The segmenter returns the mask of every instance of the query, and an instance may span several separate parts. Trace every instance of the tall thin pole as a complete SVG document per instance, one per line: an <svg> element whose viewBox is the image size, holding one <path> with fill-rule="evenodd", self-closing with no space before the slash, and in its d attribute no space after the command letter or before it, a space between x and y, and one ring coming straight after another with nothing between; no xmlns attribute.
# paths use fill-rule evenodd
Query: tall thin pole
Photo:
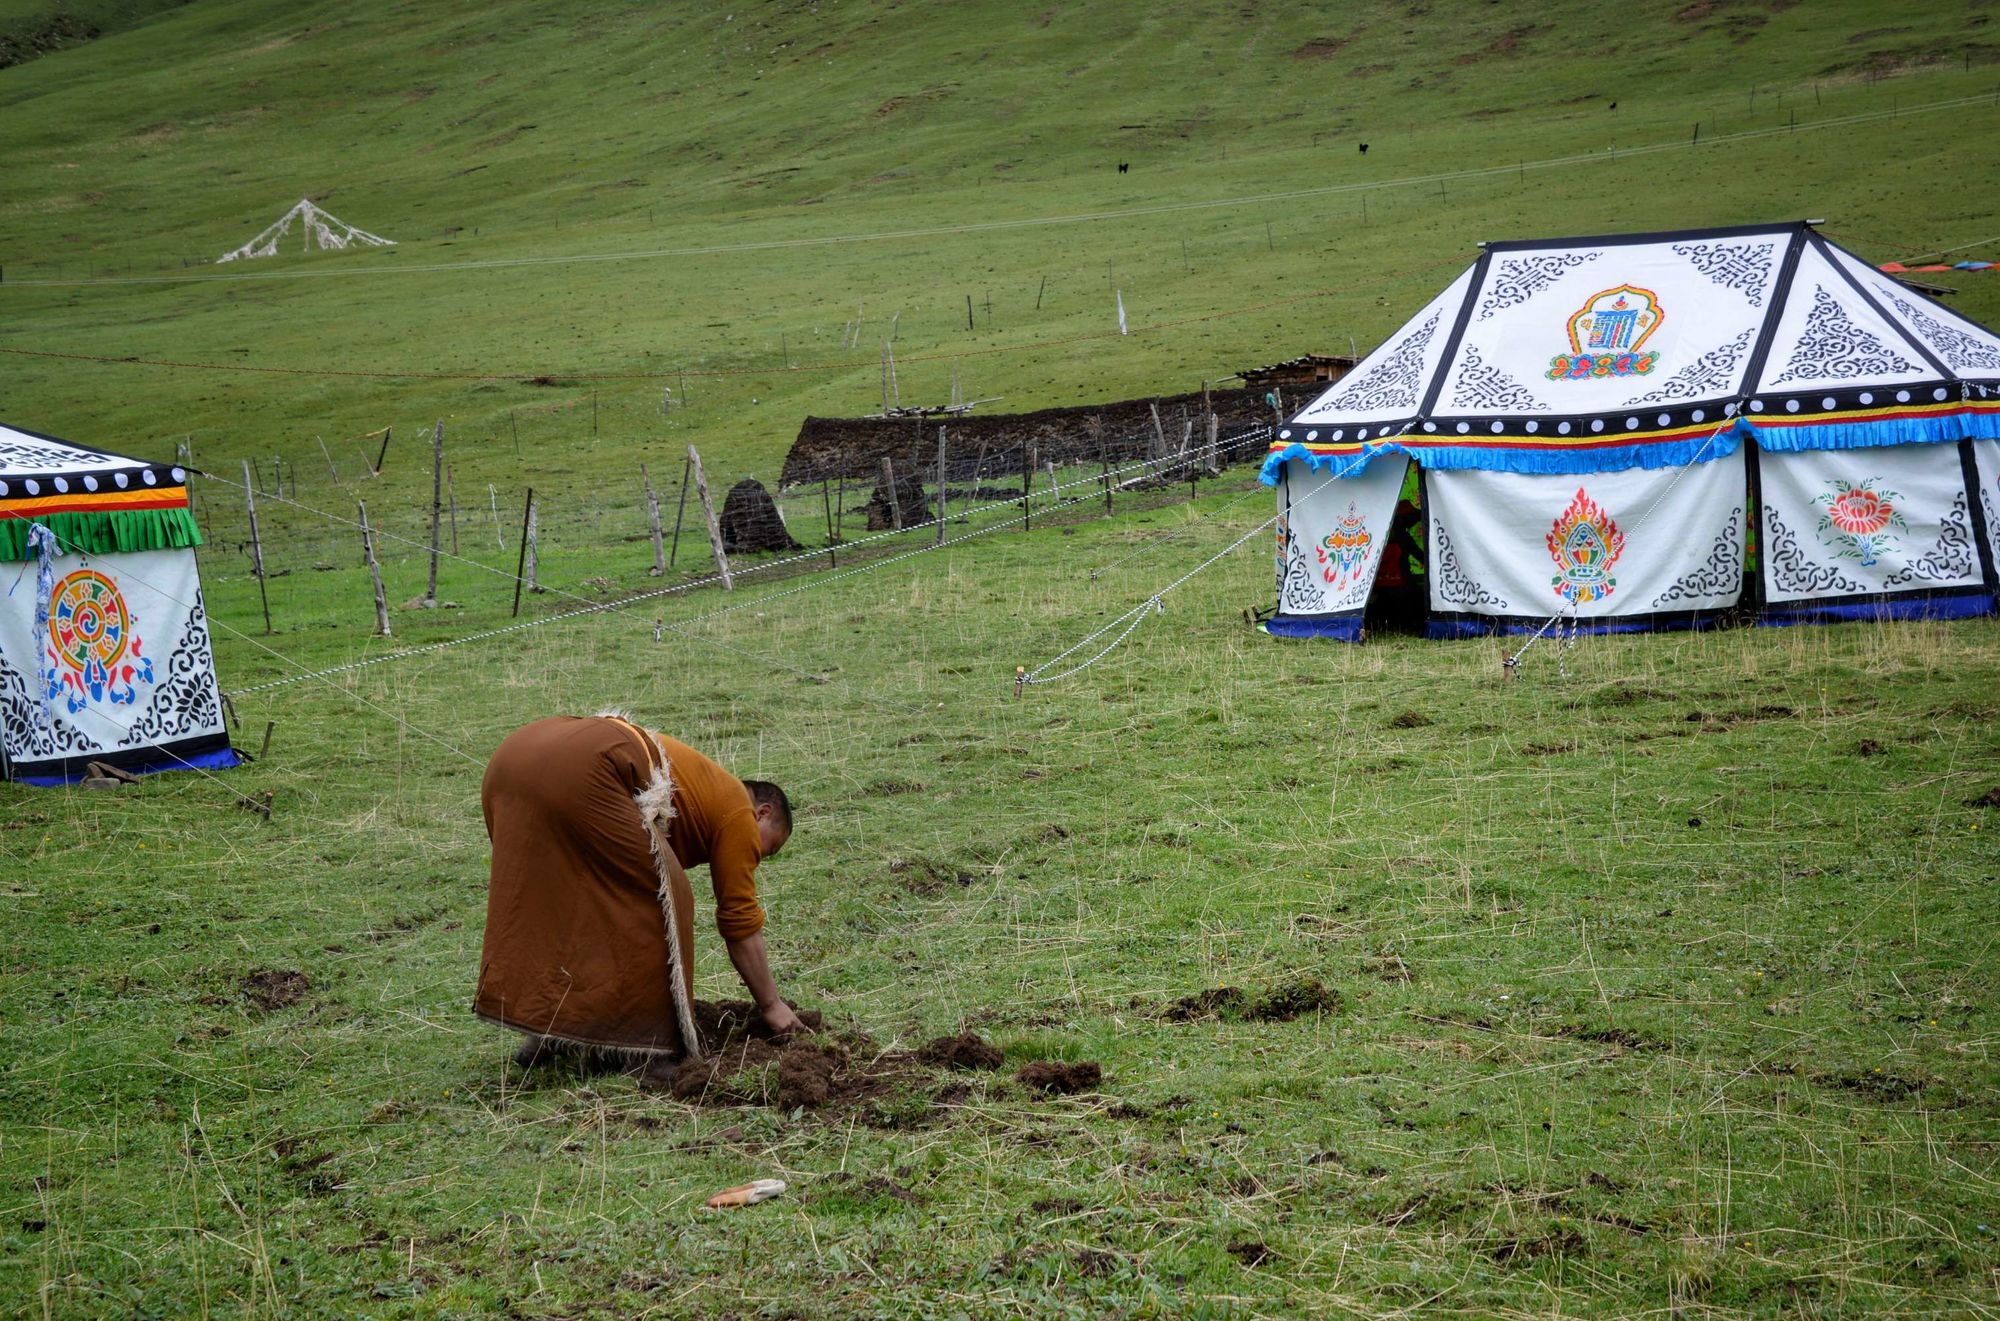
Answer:
<svg viewBox="0 0 2000 1321"><path fill-rule="evenodd" d="M266 634L272 631L268 603L265 568L261 550L261 542L252 481L250 461L246 458L243 462L244 486L248 516L254 574L258 581Z"/></svg>
<svg viewBox="0 0 2000 1321"><path fill-rule="evenodd" d="M391 637L391 628L386 603L386 595L374 546L373 536L364 502L358 502L358 506L365 560L371 574L377 623L376 636Z"/></svg>
<svg viewBox="0 0 2000 1321"><path fill-rule="evenodd" d="M424 601L425 607L436 607L439 556L440 524L443 511L442 489L443 469L442 455L443 427L441 418L434 423L433 440L433 506L431 512L427 588Z"/></svg>
<svg viewBox="0 0 2000 1321"><path fill-rule="evenodd" d="M942 546L946 539L947 498L946 445L946 427L941 425L938 430L938 450L937 473L938 490L937 511L937 545Z"/></svg>
<svg viewBox="0 0 2000 1321"><path fill-rule="evenodd" d="M668 563L670 567L676 563L677 559L678 542L680 538L686 506L689 483L692 466L692 457L684 461L684 472L681 481L676 521Z"/></svg>
<svg viewBox="0 0 2000 1321"><path fill-rule="evenodd" d="M690 445L688 451L698 495L704 511L712 550L725 591L733 591L733 579L724 547L717 515L699 455L694 446Z"/></svg>
<svg viewBox="0 0 2000 1321"><path fill-rule="evenodd" d="M642 481L648 508L649 524L655 560L649 576L662 576L666 571L666 563L659 503L657 496L651 485L646 465L641 464Z"/></svg>
<svg viewBox="0 0 2000 1321"><path fill-rule="evenodd" d="M452 467L448 465L446 471L446 488L448 509L451 552L455 559L459 554L458 531L458 510L455 493L455 474Z"/></svg>
<svg viewBox="0 0 2000 1321"><path fill-rule="evenodd" d="M892 460L885 455L880 461L882 486L887 495L893 531L899 532L903 531L903 518L900 497L897 487Z"/></svg>
<svg viewBox="0 0 2000 1321"><path fill-rule="evenodd" d="M838 568L837 553L835 549L837 538L831 503L829 479L822 478L823 509L827 530L827 542L829 553L830 567Z"/></svg>
<svg viewBox="0 0 2000 1321"><path fill-rule="evenodd" d="M1036 447L1032 441L1027 441L1024 446L1021 475L1022 495L1023 531L1030 529L1030 508L1032 477L1035 465Z"/></svg>
<svg viewBox="0 0 2000 1321"><path fill-rule="evenodd" d="M512 614L518 616L528 548L528 531L531 523L534 504L534 491L528 488L525 502L520 546L517 560L516 583Z"/></svg>

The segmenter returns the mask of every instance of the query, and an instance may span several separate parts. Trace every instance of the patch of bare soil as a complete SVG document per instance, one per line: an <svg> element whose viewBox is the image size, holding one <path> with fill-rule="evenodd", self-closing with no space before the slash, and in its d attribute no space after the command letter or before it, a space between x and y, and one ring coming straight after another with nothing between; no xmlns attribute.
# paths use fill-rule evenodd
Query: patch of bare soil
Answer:
<svg viewBox="0 0 2000 1321"><path fill-rule="evenodd" d="M1396 729L1404 729L1428 727L1436 723L1429 717L1417 711L1406 711L1388 721L1388 727Z"/></svg>
<svg viewBox="0 0 2000 1321"><path fill-rule="evenodd" d="M1239 1240L1230 1244L1226 1250L1245 1266L1254 1268L1263 1264L1273 1255L1267 1244L1260 1240Z"/></svg>
<svg viewBox="0 0 2000 1321"><path fill-rule="evenodd" d="M1981 794L1966 800L1966 805L1976 807L1991 807L2000 808L2000 786L1996 786Z"/></svg>
<svg viewBox="0 0 2000 1321"><path fill-rule="evenodd" d="M1016 1074L1017 1080L1031 1091L1043 1096L1070 1095L1097 1087L1102 1083L1102 1068L1096 1061L1071 1062L1044 1060L1025 1064Z"/></svg>
<svg viewBox="0 0 2000 1321"><path fill-rule="evenodd" d="M1000 1068L1004 1062L1004 1053L975 1033L967 1031L955 1036L937 1037L915 1051L916 1059L926 1064L940 1068L994 1070Z"/></svg>
<svg viewBox="0 0 2000 1321"><path fill-rule="evenodd" d="M1364 29L1357 28L1354 32L1338 37L1322 37L1309 40L1292 51L1293 58L1312 61L1332 58L1354 41Z"/></svg>
<svg viewBox="0 0 2000 1321"><path fill-rule="evenodd" d="M1288 1022L1312 1013L1335 1013L1344 1009L1344 1001L1338 992L1308 976L1276 985L1253 998L1240 987L1226 986L1206 989L1170 1003L1159 1015L1168 1022L1190 1022L1208 1019L1224 1019L1244 1021Z"/></svg>
<svg viewBox="0 0 2000 1321"><path fill-rule="evenodd" d="M861 1115L866 1122L893 1127L926 1122L969 1097L971 1089L960 1083L934 1089L939 1069L997 1069L1004 1059L1000 1050L973 1032L935 1039L914 1051L886 1051L864 1033L827 1031L820 1011L797 1010L808 1032L774 1036L750 1002L695 1002L694 1017L705 1047L702 1060L685 1060L644 1084L685 1102L707 1106L763 1105L787 1111Z"/></svg>
<svg viewBox="0 0 2000 1321"><path fill-rule="evenodd" d="M1498 1262L1523 1262L1546 1258L1583 1256L1588 1252L1587 1242L1579 1232L1572 1228L1534 1237L1505 1236L1490 1251L1490 1255Z"/></svg>
<svg viewBox="0 0 2000 1321"><path fill-rule="evenodd" d="M297 1003L311 989L310 979L299 970L257 970L241 978L239 985L258 1012L269 1013Z"/></svg>

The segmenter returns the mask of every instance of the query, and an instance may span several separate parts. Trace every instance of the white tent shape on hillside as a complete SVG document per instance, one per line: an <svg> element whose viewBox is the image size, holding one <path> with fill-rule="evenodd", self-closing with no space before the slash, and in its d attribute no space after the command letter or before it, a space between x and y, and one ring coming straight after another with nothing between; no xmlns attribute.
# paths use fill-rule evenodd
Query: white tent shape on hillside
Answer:
<svg viewBox="0 0 2000 1321"><path fill-rule="evenodd" d="M290 232L295 223L302 225L303 251L310 252L316 244L320 249L341 250L356 244L368 246L395 246L393 241L353 227L317 207L308 199L302 199L281 218L242 246L217 258L219 263L245 258L269 257L277 254L279 244Z"/></svg>
<svg viewBox="0 0 2000 1321"><path fill-rule="evenodd" d="M0 779L52 786L81 779L92 760L133 772L224 767L239 764L226 733L194 548L200 542L181 466L154 464L0 424Z"/></svg>
<svg viewBox="0 0 2000 1321"><path fill-rule="evenodd" d="M1535 630L1559 615L1590 633L1697 627L1734 612L1768 625L1874 618L1960 618L1996 611L1995 525L2000 519L2000 336L1890 278L1802 223L1496 244L1381 346L1279 429L1262 474L1279 495L1278 606L1266 629L1281 636L1360 637L1380 573L1435 639Z"/></svg>

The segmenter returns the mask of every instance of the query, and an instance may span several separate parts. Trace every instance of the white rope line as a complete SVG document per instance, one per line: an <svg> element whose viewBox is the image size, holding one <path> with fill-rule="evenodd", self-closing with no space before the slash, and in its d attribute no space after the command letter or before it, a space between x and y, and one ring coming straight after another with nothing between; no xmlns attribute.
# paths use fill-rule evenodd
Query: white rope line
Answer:
<svg viewBox="0 0 2000 1321"><path fill-rule="evenodd" d="M186 283L392 275L633 261L763 252L1119 221L1149 216L1259 206L1318 197L1368 192L1599 163L1667 152L1683 151L1995 103L1995 94L1987 92L1830 118L1717 134L1697 143L1683 139L1457 170L1215 199L1071 214L961 223L910 229L589 254L565 254L417 264L324 266L290 270L205 274L8 280L0 289Z"/></svg>
<svg viewBox="0 0 2000 1321"><path fill-rule="evenodd" d="M302 682L432 653L585 616L622 612L633 606L721 582L720 573L602 603L559 588L543 589L581 604L578 608L524 620L454 638L315 670L287 661L302 672L235 690L232 696L247 696ZM1098 487L1110 476L1183 461L1178 456L1134 463L1052 486L1049 495L1077 487ZM818 559L828 551L821 549L758 564L732 573L733 578ZM939 520L934 517L912 527L875 534L844 544L841 548L857 548L913 532L936 528ZM512 572L440 550L440 556L516 582L526 581ZM280 496L269 498L359 530L359 522ZM953 517L965 518L1019 505L1020 501L1001 501L946 514L946 521ZM1259 428L1230 439L1231 448L1240 447L1241 442L1269 435L1269 428ZM390 533L379 533L429 553L429 542ZM759 603L755 600L682 622L689 623ZM241 490L243 483L205 473L201 475ZM942 548L933 543L900 556L896 560ZM719 645L714 639L689 637L693 640ZM659 626L678 633L681 624ZM1011 521L987 530L1011 527ZM813 585L836 579L815 579ZM791 595L803 587L778 594ZM265 646L274 657L282 655ZM946 540L947 546L962 538ZM842 571L842 577L853 571Z"/></svg>
<svg viewBox="0 0 2000 1321"><path fill-rule="evenodd" d="M1017 689L1026 685L1058 682L1093 666L1124 642L1144 620L1149 609L1155 614L1164 613L1163 598L1277 523L1282 515L1275 515L1244 534L1222 550L1158 591L1145 600L1034 669L1017 673ZM1127 625L1115 639L1085 661L1057 674L1044 676L1044 672L1121 624ZM1339 471L1328 473L1310 494L1314 494L1364 465L1378 452L1369 450L1357 455ZM1406 424L1398 436L1407 433L1411 424Z"/></svg>
<svg viewBox="0 0 2000 1321"><path fill-rule="evenodd" d="M159 595L180 605L193 617L198 609L204 622L233 634L285 664L297 667L298 663L246 633L211 615L196 602L187 601L121 565L120 575L137 582ZM318 679L336 692L366 706L416 735L436 744L475 765L484 765L483 759L477 758L443 739L405 720L392 711L358 694L333 683L323 675L308 673L300 675L300 679ZM88 552L72 545L69 550L87 558Z"/></svg>

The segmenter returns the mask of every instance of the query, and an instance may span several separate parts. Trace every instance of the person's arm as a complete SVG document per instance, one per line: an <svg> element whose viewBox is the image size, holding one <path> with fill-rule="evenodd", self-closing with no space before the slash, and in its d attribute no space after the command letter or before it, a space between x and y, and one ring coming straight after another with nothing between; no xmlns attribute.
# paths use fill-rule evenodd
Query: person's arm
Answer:
<svg viewBox="0 0 2000 1321"><path fill-rule="evenodd" d="M800 1030L804 1026L789 1005L780 997L775 981L769 967L763 934L759 931L745 937L725 940L729 956L741 979L753 997L765 1023L775 1034Z"/></svg>

